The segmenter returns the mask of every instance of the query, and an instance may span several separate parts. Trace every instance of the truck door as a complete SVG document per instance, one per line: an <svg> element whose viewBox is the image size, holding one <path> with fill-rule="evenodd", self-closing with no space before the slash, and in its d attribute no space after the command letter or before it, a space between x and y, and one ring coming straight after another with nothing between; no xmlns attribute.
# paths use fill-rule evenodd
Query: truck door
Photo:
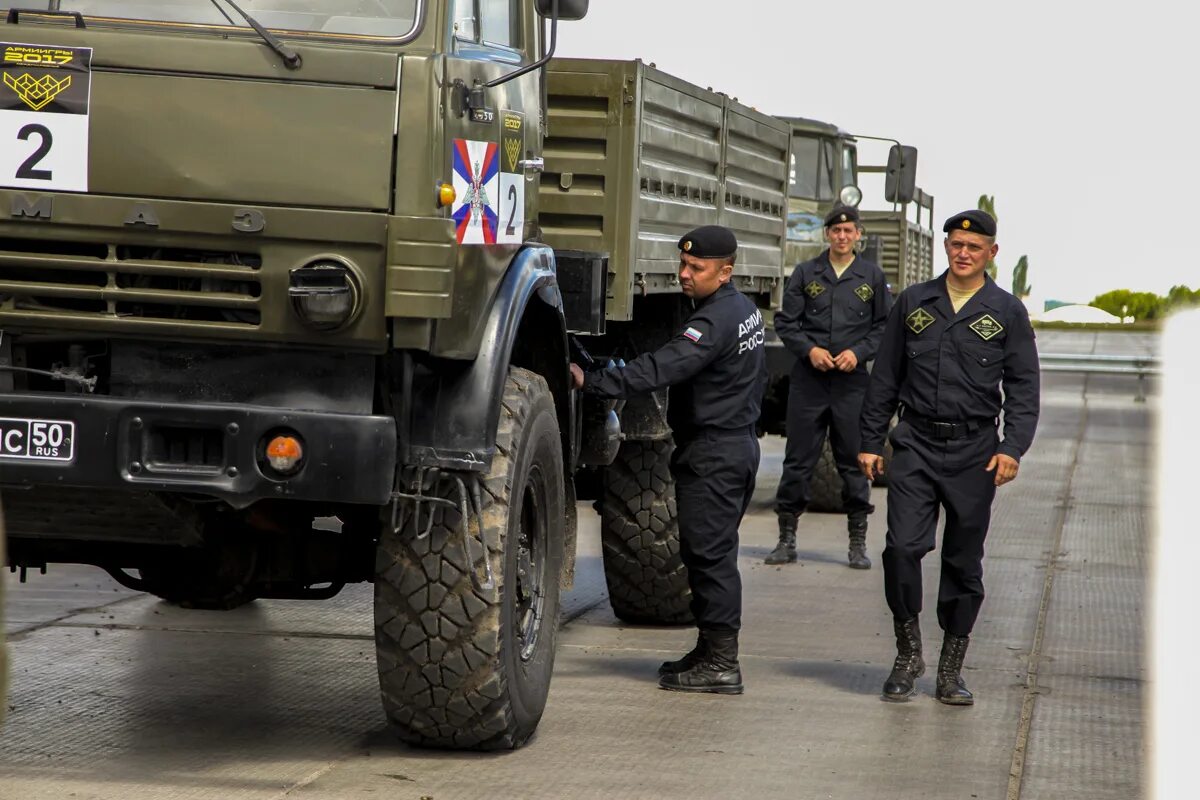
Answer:
<svg viewBox="0 0 1200 800"><path fill-rule="evenodd" d="M457 306L458 297L467 300L490 295L515 252L529 236L537 211L535 174L527 168L527 160L541 154L542 132L540 74L536 71L494 87L484 89L481 107L464 107L464 90L500 77L538 58L540 24L532 3L521 0L453 0L446 71L447 101L445 105L445 179L453 185L457 195L449 211L454 221L458 252L454 310L450 318L438 322L435 338L453 329L462 332L483 324L483 318Z"/></svg>

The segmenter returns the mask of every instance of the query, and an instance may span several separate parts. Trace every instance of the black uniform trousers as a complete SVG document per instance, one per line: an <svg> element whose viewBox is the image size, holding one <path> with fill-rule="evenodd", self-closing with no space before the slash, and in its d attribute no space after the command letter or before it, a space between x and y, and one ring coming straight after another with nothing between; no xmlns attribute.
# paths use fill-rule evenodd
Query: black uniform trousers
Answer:
<svg viewBox="0 0 1200 800"><path fill-rule="evenodd" d="M819 372L805 359L800 359L790 375L787 410L785 456L776 498L776 512L802 514L811 500L811 478L820 457L827 431L838 472L843 479L842 500L849 516L866 515L872 512L870 483L859 468L857 461L861 443L860 412L870 377L862 368L848 374L834 370Z"/></svg>
<svg viewBox="0 0 1200 800"><path fill-rule="evenodd" d="M688 571L689 586L692 593L691 610L699 628L709 630L739 630L741 625L741 582L737 564L739 540L738 528L752 498L760 455L759 445L752 428L740 431L700 431L674 450L671 467L675 482L681 558Z"/></svg>
<svg viewBox="0 0 1200 800"><path fill-rule="evenodd" d="M941 629L958 637L970 634L984 599L982 559L995 491L995 472L985 470L999 443L994 421L988 420L957 426L966 429L956 438L937 438L949 431L932 431L928 425L902 418L890 435L894 452L889 468L888 529L882 558L886 599L894 617L902 621L916 616L922 609L921 558L934 549L940 507L947 511L941 551L941 569L937 613Z"/></svg>

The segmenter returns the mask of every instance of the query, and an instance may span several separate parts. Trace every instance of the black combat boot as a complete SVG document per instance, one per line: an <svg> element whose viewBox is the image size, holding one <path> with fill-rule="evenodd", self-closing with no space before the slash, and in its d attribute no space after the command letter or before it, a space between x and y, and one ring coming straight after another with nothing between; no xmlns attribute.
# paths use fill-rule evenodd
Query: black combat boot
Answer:
<svg viewBox="0 0 1200 800"><path fill-rule="evenodd" d="M722 694L743 694L744 686L738 660L738 631L724 631L711 630L701 632L708 645L708 651L703 658L682 672L666 674L659 679L660 688L677 691L717 693Z"/></svg>
<svg viewBox="0 0 1200 800"><path fill-rule="evenodd" d="M952 705L973 705L973 695L966 687L961 675L962 666L969 641L969 636L958 636L945 632L937 673L935 698L942 703Z"/></svg>
<svg viewBox="0 0 1200 800"><path fill-rule="evenodd" d="M775 548L765 559L765 564L770 565L793 563L797 561L796 541L797 524L798 520L797 515L787 512L780 512L778 516L779 534L779 541Z"/></svg>
<svg viewBox="0 0 1200 800"><path fill-rule="evenodd" d="M914 617L906 621L894 620L894 627L897 643L897 655L891 672L883 687L882 699L897 702L905 702L916 693L916 679L925 672L925 664L922 657L922 644L918 618Z"/></svg>
<svg viewBox="0 0 1200 800"><path fill-rule="evenodd" d="M867 520L865 516L851 516L848 520L849 541L848 564L851 568L860 569L870 569L871 561L866 553L866 546Z"/></svg>
<svg viewBox="0 0 1200 800"><path fill-rule="evenodd" d="M681 658L677 660L663 662L658 669L659 676L684 672L706 657L710 653L704 630L699 630L695 647Z"/></svg>

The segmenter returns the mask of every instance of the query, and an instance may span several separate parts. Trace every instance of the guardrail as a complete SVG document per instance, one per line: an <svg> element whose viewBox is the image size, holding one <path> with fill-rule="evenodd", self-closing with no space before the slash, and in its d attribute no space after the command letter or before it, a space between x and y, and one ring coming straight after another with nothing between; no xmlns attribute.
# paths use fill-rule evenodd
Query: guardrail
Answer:
<svg viewBox="0 0 1200 800"><path fill-rule="evenodd" d="M1073 354L1053 353L1039 353L1040 369L1044 372L1066 372L1086 374L1121 375L1136 375L1138 379L1138 392L1134 401L1141 402L1146 401L1145 386L1146 377L1152 375L1160 375L1162 371L1161 361L1158 357L1140 355Z"/></svg>

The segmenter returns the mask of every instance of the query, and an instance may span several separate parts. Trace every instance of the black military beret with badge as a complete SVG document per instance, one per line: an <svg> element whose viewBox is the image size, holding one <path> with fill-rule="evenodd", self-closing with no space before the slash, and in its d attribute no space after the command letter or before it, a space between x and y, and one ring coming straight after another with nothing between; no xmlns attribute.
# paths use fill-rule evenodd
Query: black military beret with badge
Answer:
<svg viewBox="0 0 1200 800"><path fill-rule="evenodd" d="M705 225L697 228L684 235L679 241L678 246L680 250L694 257L703 259L714 258L732 258L736 253L738 245L736 237L732 230L723 226L715 225Z"/></svg>
<svg viewBox="0 0 1200 800"><path fill-rule="evenodd" d="M991 237L996 236L996 220L984 211L974 209L959 213L951 217L946 222L943 229L946 234L958 229Z"/></svg>
<svg viewBox="0 0 1200 800"><path fill-rule="evenodd" d="M859 223L859 215L856 208L849 206L837 206L824 218L824 227L828 228L835 225L847 222Z"/></svg>

